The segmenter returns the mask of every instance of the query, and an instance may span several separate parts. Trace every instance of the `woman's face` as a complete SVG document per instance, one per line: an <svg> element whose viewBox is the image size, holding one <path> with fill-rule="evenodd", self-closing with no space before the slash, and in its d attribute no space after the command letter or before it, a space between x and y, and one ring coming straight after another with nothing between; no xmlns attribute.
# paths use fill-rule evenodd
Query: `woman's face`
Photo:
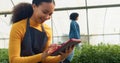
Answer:
<svg viewBox="0 0 120 63"><path fill-rule="evenodd" d="M78 17L75 19L78 20Z"/></svg>
<svg viewBox="0 0 120 63"><path fill-rule="evenodd" d="M54 5L55 4L51 3L44 2L39 5L40 6L33 5L33 9L34 13L33 11L33 16L35 20L36 21L40 23L42 23L49 19L50 19L51 16L54 10Z"/></svg>

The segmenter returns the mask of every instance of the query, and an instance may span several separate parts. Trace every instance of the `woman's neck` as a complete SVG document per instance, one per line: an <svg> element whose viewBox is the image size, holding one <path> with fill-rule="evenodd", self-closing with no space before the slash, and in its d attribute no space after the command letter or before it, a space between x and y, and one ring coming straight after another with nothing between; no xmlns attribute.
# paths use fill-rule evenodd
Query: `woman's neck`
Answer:
<svg viewBox="0 0 120 63"><path fill-rule="evenodd" d="M30 24L34 26L39 26L41 23L37 20L38 19L33 16L31 16L30 20Z"/></svg>

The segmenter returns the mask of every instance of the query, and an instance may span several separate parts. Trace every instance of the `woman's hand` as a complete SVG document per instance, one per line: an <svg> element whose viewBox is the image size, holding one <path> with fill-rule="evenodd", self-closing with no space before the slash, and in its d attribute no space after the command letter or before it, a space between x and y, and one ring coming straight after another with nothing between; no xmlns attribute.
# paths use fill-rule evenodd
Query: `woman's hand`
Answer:
<svg viewBox="0 0 120 63"><path fill-rule="evenodd" d="M52 52L56 50L59 46L60 45L55 44L51 44L48 49L43 52L42 55L42 60L45 60L46 57L52 54Z"/></svg>
<svg viewBox="0 0 120 63"><path fill-rule="evenodd" d="M69 48L66 48L65 52L60 52L61 56L61 61L64 61L73 50L74 46L70 46Z"/></svg>

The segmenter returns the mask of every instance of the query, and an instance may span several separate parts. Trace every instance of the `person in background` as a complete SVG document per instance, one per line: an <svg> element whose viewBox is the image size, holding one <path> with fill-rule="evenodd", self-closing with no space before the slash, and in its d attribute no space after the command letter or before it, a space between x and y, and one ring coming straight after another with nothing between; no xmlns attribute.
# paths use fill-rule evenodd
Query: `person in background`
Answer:
<svg viewBox="0 0 120 63"><path fill-rule="evenodd" d="M12 15L11 22L12 26L10 34L9 45L9 63L58 63L62 61L72 52L73 48L73 47L68 48L70 49L66 49L64 53L63 52L59 52L62 54L54 56L50 56L53 51L59 46L57 45L51 45L52 36L52 32L50 27L44 23L46 20L50 19L51 15L52 15L54 10L55 4L53 0L33 0L32 3L33 4L25 3L21 3L15 6L13 10Z"/></svg>
<svg viewBox="0 0 120 63"><path fill-rule="evenodd" d="M74 12L70 14L70 21L71 19L70 28L69 35L69 39L75 38L76 39L80 39L80 28L78 23L77 22L79 15L78 13ZM74 55L74 49L71 54L68 56L66 60L68 60L70 62L72 59ZM78 48L78 45L77 46Z"/></svg>
<svg viewBox="0 0 120 63"><path fill-rule="evenodd" d="M71 13L70 16L71 23L70 24L70 28L69 35L69 39L75 38L76 39L80 39L80 28L78 23L77 22L79 15L78 13Z"/></svg>

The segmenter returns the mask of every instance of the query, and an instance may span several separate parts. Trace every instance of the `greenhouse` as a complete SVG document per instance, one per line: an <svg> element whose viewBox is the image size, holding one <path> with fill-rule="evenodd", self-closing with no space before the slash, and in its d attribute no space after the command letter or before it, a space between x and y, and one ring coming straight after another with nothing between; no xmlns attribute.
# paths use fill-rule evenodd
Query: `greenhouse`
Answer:
<svg viewBox="0 0 120 63"><path fill-rule="evenodd" d="M54 0L55 4L55 8L53 14L49 17L51 17L50 19L45 21L44 23L48 25L51 29L52 31L52 35L51 33L52 38L51 40L52 44L61 44L69 40L69 35L71 22L70 17L71 13L75 13L74 12L79 14L77 22L79 24L80 38L81 42L79 45L79 47L75 47L74 57L73 58L70 63L120 63L120 21L119 23L120 17L120 0ZM17 5L20 3L27 3L32 4L32 1L34 0L2 0L0 3L0 43L0 63L9 63L9 55L10 37L10 33L12 29L13 24L11 24L12 12L12 11L16 5ZM46 62L44 62L38 61L42 63L48 63ZM47 62L49 63L53 63L55 62ZM16 38L17 36L12 35ZM14 61L10 63L14 63L15 63ZM18 47L13 47L16 48Z"/></svg>

